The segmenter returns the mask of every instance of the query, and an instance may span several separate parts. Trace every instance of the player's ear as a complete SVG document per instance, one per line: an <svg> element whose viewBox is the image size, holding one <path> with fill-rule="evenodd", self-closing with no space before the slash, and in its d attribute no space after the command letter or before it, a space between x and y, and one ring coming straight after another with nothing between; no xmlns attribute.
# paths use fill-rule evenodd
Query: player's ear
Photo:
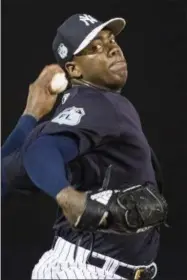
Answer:
<svg viewBox="0 0 187 280"><path fill-rule="evenodd" d="M80 68L75 61L70 61L72 62L68 62L65 64L65 68L68 73L71 79L72 78L76 78L78 79L82 77L81 69Z"/></svg>

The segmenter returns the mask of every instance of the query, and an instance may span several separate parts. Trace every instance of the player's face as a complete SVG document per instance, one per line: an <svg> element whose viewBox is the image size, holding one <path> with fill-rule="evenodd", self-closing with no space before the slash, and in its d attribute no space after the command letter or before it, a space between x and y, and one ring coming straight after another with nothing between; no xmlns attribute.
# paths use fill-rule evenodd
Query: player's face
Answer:
<svg viewBox="0 0 187 280"><path fill-rule="evenodd" d="M97 85L102 86L116 90L123 87L127 79L127 66L125 58L121 49L117 43L113 34L108 30L102 30L98 35L81 53L74 57L74 61L79 72L83 79Z"/></svg>

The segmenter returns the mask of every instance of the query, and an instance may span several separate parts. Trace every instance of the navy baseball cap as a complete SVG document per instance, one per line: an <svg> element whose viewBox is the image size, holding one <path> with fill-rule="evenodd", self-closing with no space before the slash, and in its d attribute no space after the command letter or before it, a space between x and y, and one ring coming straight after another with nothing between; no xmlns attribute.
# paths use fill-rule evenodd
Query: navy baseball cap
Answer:
<svg viewBox="0 0 187 280"><path fill-rule="evenodd" d="M71 61L72 57L82 51L97 35L100 31L107 27L108 29L112 31L114 35L118 35L124 28L126 24L125 20L122 18L114 18L109 20L105 22L100 21L90 15L86 14L75 14L69 18L57 29L57 33L52 46L55 57L58 63L63 67L67 61Z"/></svg>

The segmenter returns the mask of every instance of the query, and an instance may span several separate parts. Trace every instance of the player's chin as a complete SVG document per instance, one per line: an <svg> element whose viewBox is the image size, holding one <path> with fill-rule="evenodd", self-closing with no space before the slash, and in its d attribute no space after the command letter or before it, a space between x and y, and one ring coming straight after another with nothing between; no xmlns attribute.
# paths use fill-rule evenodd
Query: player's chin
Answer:
<svg viewBox="0 0 187 280"><path fill-rule="evenodd" d="M121 73L117 75L117 74L112 76L112 78L110 80L110 85L111 83L110 87L113 89L119 89L123 88L126 83L128 75L127 71L126 73Z"/></svg>

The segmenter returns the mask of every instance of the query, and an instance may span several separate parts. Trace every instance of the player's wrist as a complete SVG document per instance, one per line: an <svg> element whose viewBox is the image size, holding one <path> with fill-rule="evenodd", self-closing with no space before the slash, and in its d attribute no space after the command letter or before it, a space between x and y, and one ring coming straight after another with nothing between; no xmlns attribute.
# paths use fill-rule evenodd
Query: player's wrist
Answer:
<svg viewBox="0 0 187 280"><path fill-rule="evenodd" d="M67 200L72 193L74 193L74 188L72 186L68 186L64 188L56 195L56 200L60 207L61 206L67 201Z"/></svg>
<svg viewBox="0 0 187 280"><path fill-rule="evenodd" d="M35 118L37 122L39 120L40 120L42 116L41 115L41 114L33 110L25 108L25 110L23 112L22 116L27 115L29 115Z"/></svg>
<svg viewBox="0 0 187 280"><path fill-rule="evenodd" d="M56 201L63 211L63 213L69 222L73 225L75 224L78 218L78 217L82 215L85 209L86 202L87 196L85 192L81 192L76 190L71 186L68 186L60 191L57 195L56 197Z"/></svg>

